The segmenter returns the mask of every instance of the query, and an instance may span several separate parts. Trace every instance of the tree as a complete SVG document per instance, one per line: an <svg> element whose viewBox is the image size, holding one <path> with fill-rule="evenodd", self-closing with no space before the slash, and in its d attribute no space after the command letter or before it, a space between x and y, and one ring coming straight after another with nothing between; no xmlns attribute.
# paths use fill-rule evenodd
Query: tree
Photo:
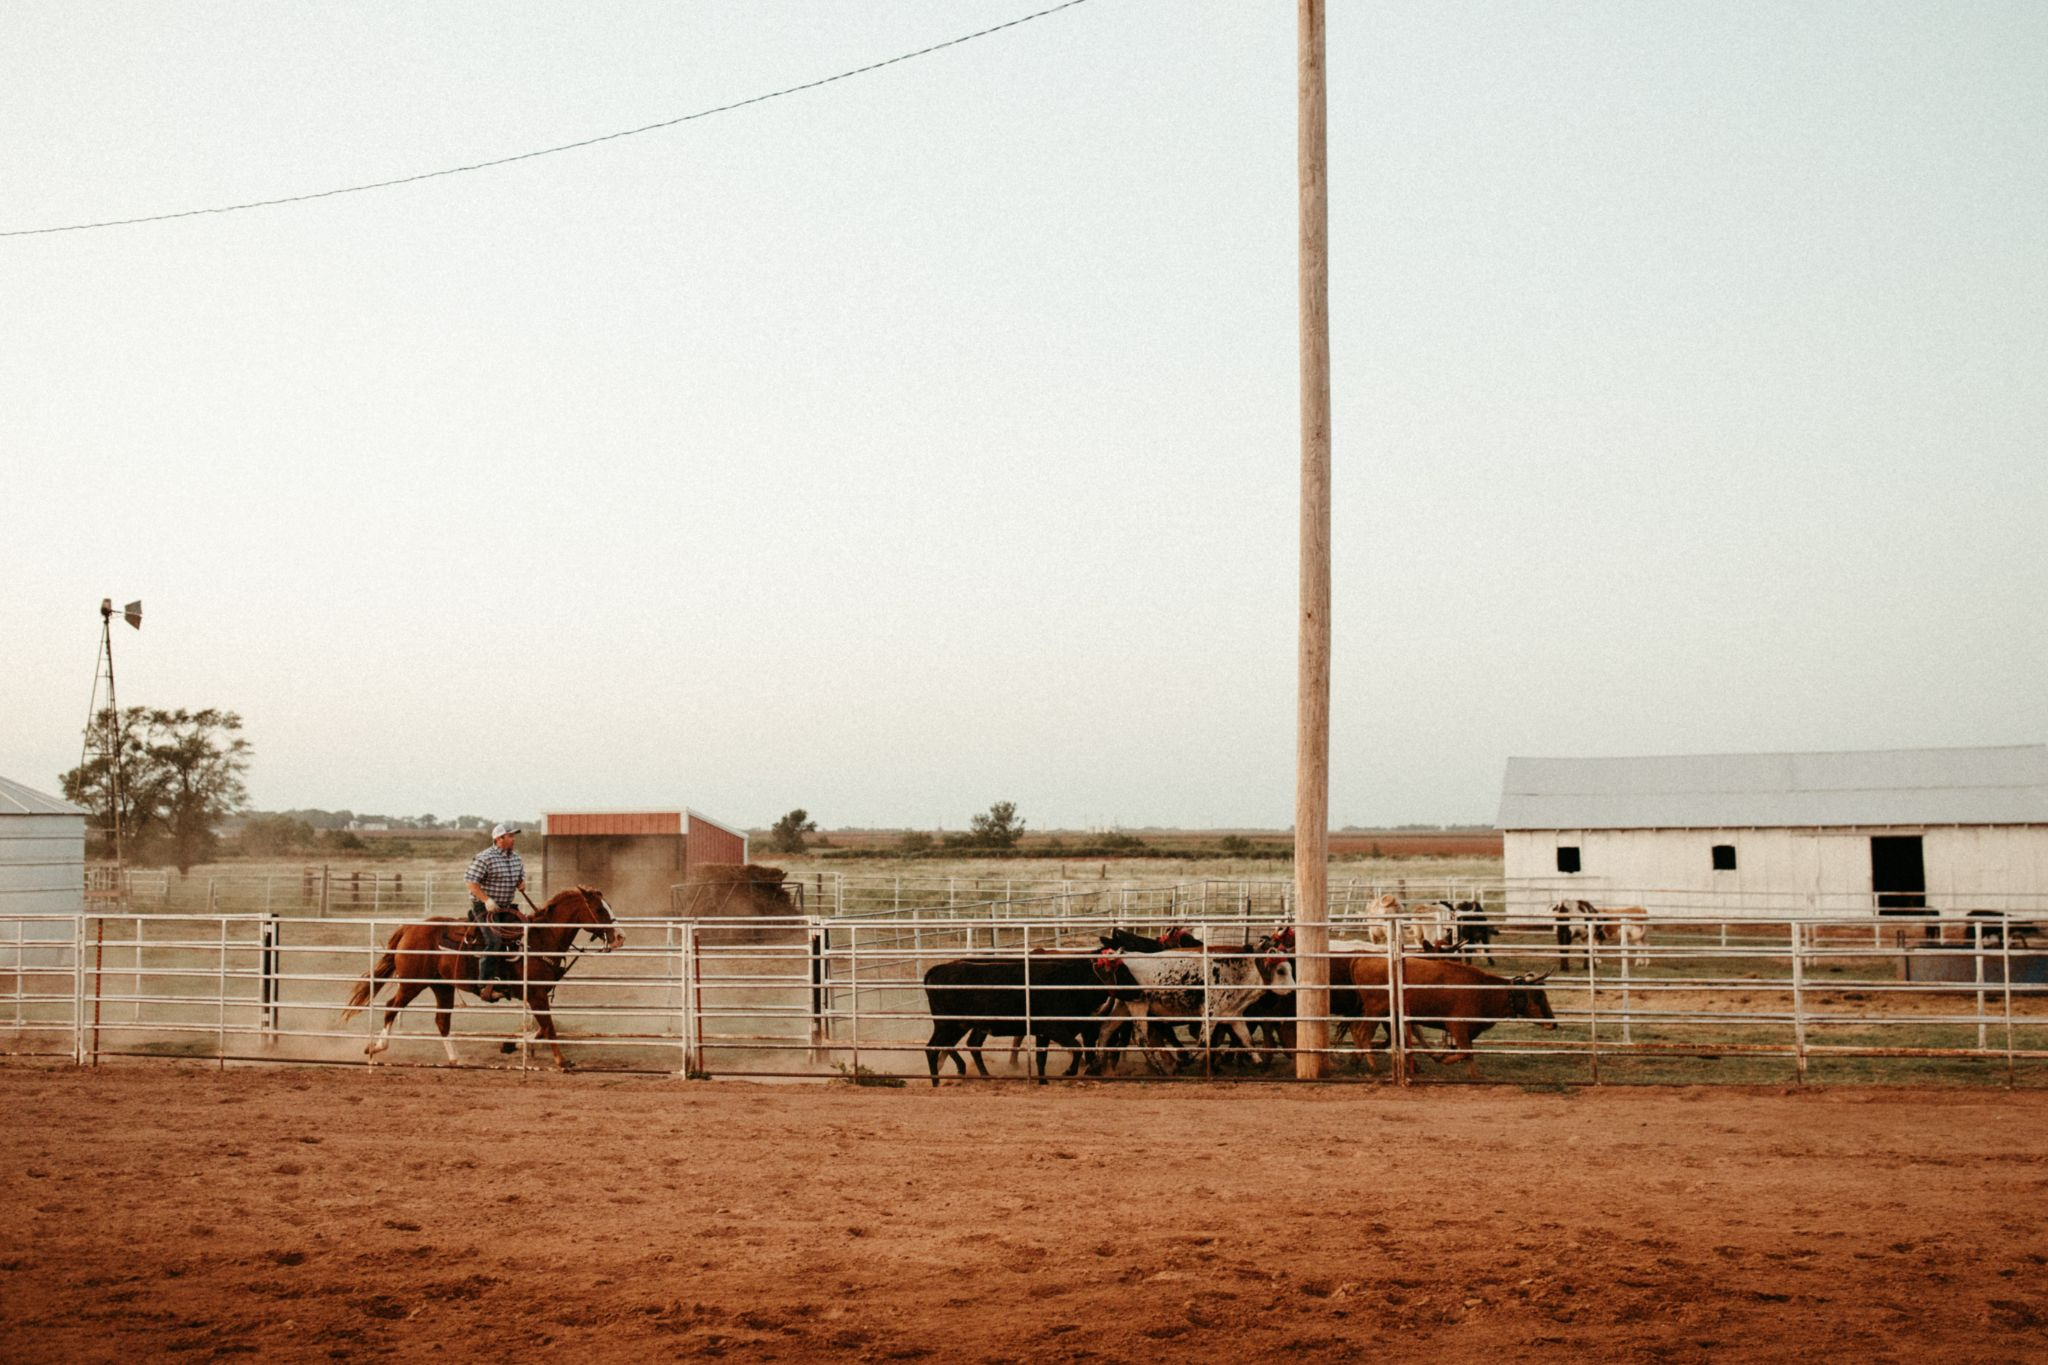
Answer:
<svg viewBox="0 0 2048 1365"><path fill-rule="evenodd" d="M124 710L121 718L120 811L114 811L114 764L105 753L61 776L65 797L102 814L102 838L110 852L115 819L119 819L125 851L142 863L161 856L184 872L215 853L219 821L241 809L248 795L242 779L249 763L250 745L238 735L242 722L236 713L215 709L170 711L137 707ZM113 718L104 710L92 722L95 733L106 733Z"/></svg>
<svg viewBox="0 0 2048 1365"><path fill-rule="evenodd" d="M1014 847L1024 833L1025 823L1017 814L1015 803L1003 801L993 804L986 813L972 817L968 839L970 845L977 848L1006 850Z"/></svg>
<svg viewBox="0 0 2048 1365"><path fill-rule="evenodd" d="M770 833L769 848L773 853L798 854L804 852L807 846L804 836L817 830L816 822L809 818L806 810L799 808L789 812L775 822Z"/></svg>
<svg viewBox="0 0 2048 1365"><path fill-rule="evenodd" d="M243 824L238 840L241 853L260 857L299 853L315 848L319 834L309 822L285 814L255 814Z"/></svg>

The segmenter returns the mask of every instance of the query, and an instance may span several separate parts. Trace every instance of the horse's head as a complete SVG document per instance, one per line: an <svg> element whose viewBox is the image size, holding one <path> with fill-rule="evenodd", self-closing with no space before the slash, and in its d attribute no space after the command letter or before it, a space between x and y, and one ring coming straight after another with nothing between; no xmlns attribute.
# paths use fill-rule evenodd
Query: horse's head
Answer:
<svg viewBox="0 0 2048 1365"><path fill-rule="evenodd" d="M559 893L550 899L546 908L550 922L581 927L603 940L603 951L612 951L623 944L623 935L617 927L611 909L600 890L587 886L580 885Z"/></svg>

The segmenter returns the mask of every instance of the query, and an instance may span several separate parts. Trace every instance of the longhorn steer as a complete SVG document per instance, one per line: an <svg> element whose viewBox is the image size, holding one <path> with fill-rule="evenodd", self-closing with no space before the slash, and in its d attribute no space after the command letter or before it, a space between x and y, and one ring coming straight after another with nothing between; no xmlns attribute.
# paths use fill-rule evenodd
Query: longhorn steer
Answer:
<svg viewBox="0 0 2048 1365"><path fill-rule="evenodd" d="M1128 1015L1138 1026L1147 1064L1156 1071L1164 1070L1151 1039L1150 1022L1197 1024L1203 1045L1213 1047L1217 1028L1232 1032L1257 1063L1261 1059L1254 1049L1244 1022L1253 1004L1266 993L1291 994L1294 984L1291 964L1269 943L1210 948L1203 952L1166 951L1123 958L1123 967L1142 989L1131 999L1119 998L1113 1012Z"/></svg>
<svg viewBox="0 0 2048 1365"><path fill-rule="evenodd" d="M1447 951L1454 940L1455 910L1448 902L1439 901L1420 903L1411 908L1405 907L1397 895L1385 892L1367 905L1362 927L1366 935L1365 947L1385 947L1393 933L1398 932L1404 946L1425 951Z"/></svg>
<svg viewBox="0 0 2048 1365"><path fill-rule="evenodd" d="M1430 1053L1443 1066L1463 1059L1473 1080L1478 1078L1473 1041L1500 1021L1516 1019L1534 1020L1546 1028L1555 1029L1554 1015L1542 986L1548 975L1503 978L1461 962L1413 957L1402 961L1401 1013L1404 1039L1411 1050L1409 1071L1414 1072L1413 1050L1419 1050L1418 1027L1440 1029L1447 1033L1448 1053ZM1392 1039L1388 964L1383 958L1357 957L1349 960L1350 978L1360 1004L1367 1065L1377 1071L1373 1057L1378 1031L1383 1025Z"/></svg>

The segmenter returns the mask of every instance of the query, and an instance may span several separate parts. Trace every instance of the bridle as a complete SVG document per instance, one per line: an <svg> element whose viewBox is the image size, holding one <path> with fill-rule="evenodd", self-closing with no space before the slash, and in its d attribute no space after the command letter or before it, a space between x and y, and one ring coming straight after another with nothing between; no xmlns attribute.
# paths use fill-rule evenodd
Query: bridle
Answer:
<svg viewBox="0 0 2048 1365"><path fill-rule="evenodd" d="M578 890L587 908L594 898L597 908L606 916L603 920L560 922L548 921L553 926L570 928L572 941L566 951L559 955L558 978L565 977L575 959L591 951L610 952L618 946L620 937L609 906L602 895L579 886ZM592 950L587 943L576 942L580 932L605 939L605 948ZM520 893L537 917L543 913L543 907L535 904L529 894L522 887Z"/></svg>

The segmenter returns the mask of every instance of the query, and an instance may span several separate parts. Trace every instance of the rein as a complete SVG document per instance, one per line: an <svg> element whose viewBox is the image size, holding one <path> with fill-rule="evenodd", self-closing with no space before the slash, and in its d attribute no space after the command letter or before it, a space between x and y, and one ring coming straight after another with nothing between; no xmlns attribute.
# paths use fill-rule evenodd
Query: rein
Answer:
<svg viewBox="0 0 2048 1365"><path fill-rule="evenodd" d="M580 933L600 934L613 926L596 924L563 924L552 921L542 921L537 918L543 913L543 908L535 903L523 887L519 887L519 893L533 911L537 919L528 921L528 927L563 927L571 929L571 944L565 952L549 955L535 955L537 960L553 962L557 985L564 978L575 960L588 951L587 944L575 942Z"/></svg>

